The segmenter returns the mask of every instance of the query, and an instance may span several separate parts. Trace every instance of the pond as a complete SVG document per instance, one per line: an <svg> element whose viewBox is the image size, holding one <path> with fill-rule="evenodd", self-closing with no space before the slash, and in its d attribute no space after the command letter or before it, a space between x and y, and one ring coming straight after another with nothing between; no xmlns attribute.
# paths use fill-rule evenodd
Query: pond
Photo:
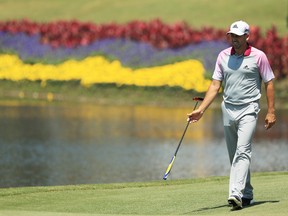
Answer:
<svg viewBox="0 0 288 216"><path fill-rule="evenodd" d="M18 102L1 104L0 109L0 165L0 187L39 186L128 182L161 180L178 144L186 124L186 114L190 112L192 108L170 108L150 106L110 106L91 104L26 104ZM208 109L204 116L198 123L190 125L185 136L169 179L194 178L212 176L228 176L230 167L223 135L221 110L217 109ZM252 172L267 171L288 171L288 149L287 136L288 121L287 110L277 110L278 121L273 129L266 131L264 127L264 120L265 110L261 110L253 146Z"/></svg>

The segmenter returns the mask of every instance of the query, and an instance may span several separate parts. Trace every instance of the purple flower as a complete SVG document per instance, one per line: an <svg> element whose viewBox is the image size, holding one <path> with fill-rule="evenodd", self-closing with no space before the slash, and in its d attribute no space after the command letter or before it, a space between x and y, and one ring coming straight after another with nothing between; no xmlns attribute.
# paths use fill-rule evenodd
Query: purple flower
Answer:
<svg viewBox="0 0 288 216"><path fill-rule="evenodd" d="M53 48L48 45L41 44L39 35L30 36L23 33L13 35L8 33L0 32L0 52L17 54L23 61L32 63L39 62L52 64L56 64L64 61L68 59L76 59L80 60L92 55L101 55L106 57L109 59L117 59L121 62L123 66L135 68L149 67L168 64L189 59L199 59L204 65L207 71L213 71L217 56L220 51L228 47L228 43L223 41L202 41L202 42L175 49L170 48L160 50L148 44L124 39L106 39L100 40L86 46L81 46L74 48L66 48L62 47L58 48Z"/></svg>

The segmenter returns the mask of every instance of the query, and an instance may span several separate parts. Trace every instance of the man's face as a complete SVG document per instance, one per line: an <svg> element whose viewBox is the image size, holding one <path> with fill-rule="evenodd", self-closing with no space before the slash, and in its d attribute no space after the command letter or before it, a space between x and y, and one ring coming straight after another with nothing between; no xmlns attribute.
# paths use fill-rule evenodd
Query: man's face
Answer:
<svg viewBox="0 0 288 216"><path fill-rule="evenodd" d="M241 47L246 45L247 41L248 35L245 34L241 36L239 36L235 34L230 33L231 39L232 46L235 48L233 49L240 49Z"/></svg>

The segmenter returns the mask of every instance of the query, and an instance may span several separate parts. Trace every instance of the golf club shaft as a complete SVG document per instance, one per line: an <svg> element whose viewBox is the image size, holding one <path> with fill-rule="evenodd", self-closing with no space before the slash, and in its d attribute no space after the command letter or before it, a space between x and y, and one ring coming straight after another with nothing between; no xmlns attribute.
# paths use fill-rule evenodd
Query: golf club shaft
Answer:
<svg viewBox="0 0 288 216"><path fill-rule="evenodd" d="M185 128L183 133L176 150L171 160L163 177L164 180L166 180L171 171L173 165L176 158L176 156L181 145L183 139L185 135L187 130L190 123L189 121L188 121ZM193 111L195 110L197 106L199 101L203 101L204 99L200 97L195 97L192 99L196 101L195 107L194 105Z"/></svg>
<svg viewBox="0 0 288 216"><path fill-rule="evenodd" d="M179 149L183 139L190 124L190 122L188 121L185 128L181 138L178 145L176 150L174 154L175 158ZM198 101L197 101L194 107L193 112L195 110L198 104Z"/></svg>

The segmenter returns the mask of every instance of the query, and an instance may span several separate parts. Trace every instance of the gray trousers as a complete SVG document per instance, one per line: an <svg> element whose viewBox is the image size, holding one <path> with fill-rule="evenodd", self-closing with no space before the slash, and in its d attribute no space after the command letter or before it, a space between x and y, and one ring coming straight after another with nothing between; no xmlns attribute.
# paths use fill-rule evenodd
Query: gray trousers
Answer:
<svg viewBox="0 0 288 216"><path fill-rule="evenodd" d="M222 102L221 106L223 115L224 131L227 147L231 165L229 187L229 198L231 195L235 195L241 198L243 197L248 198L253 198L253 188L250 181L250 167L252 152L252 140L255 130L257 122L258 114L260 110L259 103L258 101L243 105L234 105Z"/></svg>

